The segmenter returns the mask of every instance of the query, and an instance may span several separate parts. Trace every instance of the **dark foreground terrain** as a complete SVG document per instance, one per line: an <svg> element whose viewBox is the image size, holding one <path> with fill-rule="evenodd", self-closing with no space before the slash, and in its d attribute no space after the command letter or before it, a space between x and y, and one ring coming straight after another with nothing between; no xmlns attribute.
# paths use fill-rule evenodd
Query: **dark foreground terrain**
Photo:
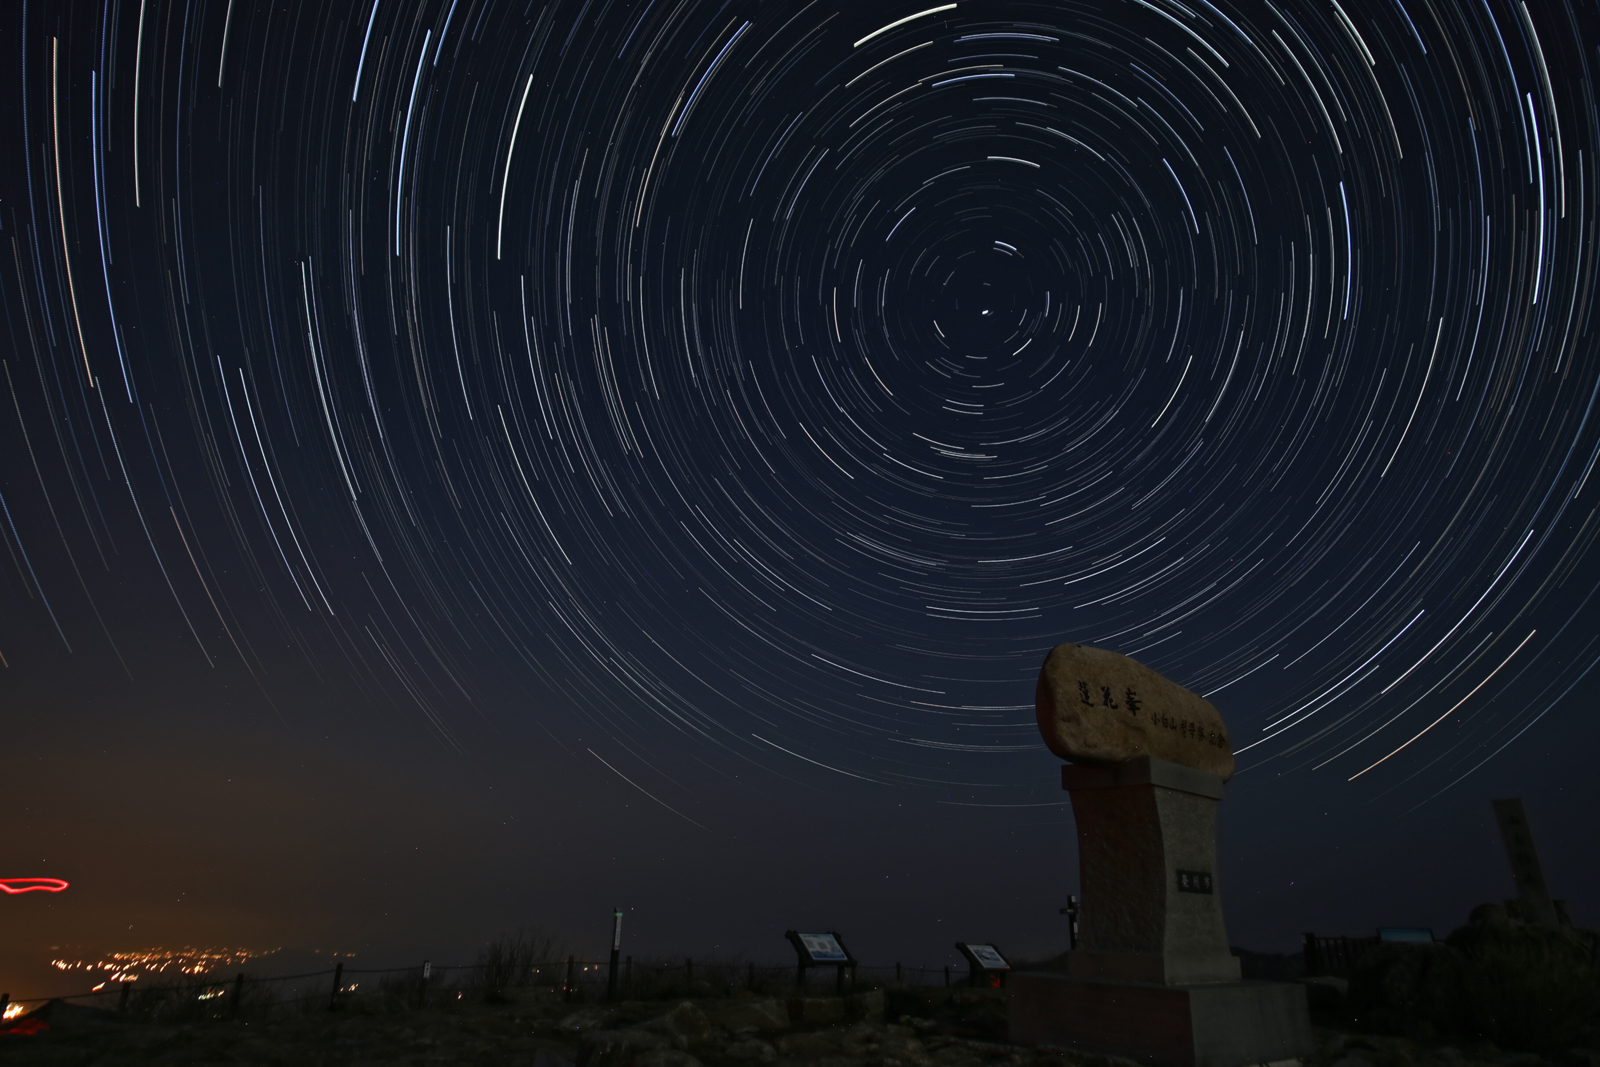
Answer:
<svg viewBox="0 0 1600 1067"><path fill-rule="evenodd" d="M480 1064L501 1067L974 1067L988 1064L1024 1067L1133 1067L1131 1061L1006 1044L1004 993L999 990L890 989L843 998L738 996L690 1001L628 1001L614 1007L570 1005L550 990L517 990L492 998L465 992L418 1010L389 996L349 997L339 1010L257 1010L251 1018L144 1019L53 1001L0 1033L0 1065L152 1065L323 1065ZM1492 1046L1425 1042L1318 1027L1316 1051L1302 1067L1600 1067L1600 1052L1574 1050L1556 1059L1501 1051Z"/></svg>

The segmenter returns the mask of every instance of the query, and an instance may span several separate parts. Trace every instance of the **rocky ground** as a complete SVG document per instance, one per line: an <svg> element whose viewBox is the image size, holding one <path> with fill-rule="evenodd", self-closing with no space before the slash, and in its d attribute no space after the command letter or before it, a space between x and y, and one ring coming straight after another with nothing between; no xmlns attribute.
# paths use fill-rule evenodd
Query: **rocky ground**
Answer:
<svg viewBox="0 0 1600 1067"><path fill-rule="evenodd" d="M56 1002L0 1031L0 1065L282 1065L286 1066L486 1064L504 1067L938 1067L1135 1067L1131 1061L1006 1044L1004 992L999 990L879 989L843 998L744 996L688 1001L627 1001L613 1007L565 1004L553 991L525 990L492 999L469 991L437 999L421 1010L384 994L348 998L337 1012L258 1007L234 1019L144 1019ZM1302 1067L1600 1067L1600 1052L1575 1050L1552 1063L1536 1055L1507 1053L1486 1045L1452 1045L1318 1027L1316 1049Z"/></svg>

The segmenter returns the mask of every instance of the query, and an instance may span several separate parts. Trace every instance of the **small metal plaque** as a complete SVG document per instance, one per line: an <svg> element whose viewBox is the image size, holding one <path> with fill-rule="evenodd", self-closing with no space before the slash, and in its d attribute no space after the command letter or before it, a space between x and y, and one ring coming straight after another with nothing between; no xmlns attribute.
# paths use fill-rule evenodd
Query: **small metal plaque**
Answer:
<svg viewBox="0 0 1600 1067"><path fill-rule="evenodd" d="M1177 888L1181 892L1208 894L1214 893L1212 872L1184 870L1179 869L1177 873Z"/></svg>

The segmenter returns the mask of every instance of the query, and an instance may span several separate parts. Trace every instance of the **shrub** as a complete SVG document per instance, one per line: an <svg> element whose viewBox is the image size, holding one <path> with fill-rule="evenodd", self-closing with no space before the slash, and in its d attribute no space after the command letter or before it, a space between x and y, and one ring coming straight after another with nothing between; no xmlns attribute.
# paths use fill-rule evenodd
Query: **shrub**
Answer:
<svg viewBox="0 0 1600 1067"><path fill-rule="evenodd" d="M1589 1028L1600 1005L1600 978L1596 966L1596 933L1567 927L1552 929L1515 918L1499 905L1483 905L1473 911L1468 924L1454 931L1444 943L1432 945L1383 944L1364 954L1352 977L1348 1003L1358 1023L1419 1038L1450 1036L1487 1039L1502 1047L1551 1054L1570 1048Z"/></svg>
<svg viewBox="0 0 1600 1067"><path fill-rule="evenodd" d="M1588 1027L1600 1002L1600 978L1595 969L1595 933L1566 927L1555 929L1513 919L1499 906L1487 905L1476 908L1468 924L1449 935L1448 946L1463 955L1462 990L1478 1034L1504 1047L1556 1054L1572 1046Z"/></svg>
<svg viewBox="0 0 1600 1067"><path fill-rule="evenodd" d="M536 976L544 977L556 958L556 948L551 937L519 931L515 934L502 935L489 943L480 953L477 960L486 997L491 1000L501 999L507 989L532 984Z"/></svg>
<svg viewBox="0 0 1600 1067"><path fill-rule="evenodd" d="M136 984L129 992L126 1012L130 1017L166 1024L189 1023L207 1019L235 1017L241 1010L254 1014L278 1006L275 990L263 983L247 979L243 987L242 1004L233 1003L238 989L232 977L181 976L164 982Z"/></svg>
<svg viewBox="0 0 1600 1067"><path fill-rule="evenodd" d="M1441 1034L1467 1033L1473 1025L1463 997L1463 961L1461 953L1447 945L1380 944L1363 954L1352 974L1348 1002L1354 1020L1370 1027L1425 1039Z"/></svg>

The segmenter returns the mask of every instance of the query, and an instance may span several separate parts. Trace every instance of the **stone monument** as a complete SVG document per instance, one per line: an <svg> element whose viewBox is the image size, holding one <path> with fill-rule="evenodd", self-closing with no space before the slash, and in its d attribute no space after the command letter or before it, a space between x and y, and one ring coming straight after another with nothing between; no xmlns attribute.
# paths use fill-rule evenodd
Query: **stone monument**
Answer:
<svg viewBox="0 0 1600 1067"><path fill-rule="evenodd" d="M1061 770L1077 827L1083 900L1078 948L1067 955L1066 972L1014 973L1010 982L1010 1031L1013 1042L1119 1055L1162 1067L1234 1067L1292 1059L1313 1050L1304 988L1296 984L1240 981L1239 961L1229 952L1215 864L1216 807L1235 764L1224 722L1211 703L1124 655L1086 646L1062 643L1048 653L1035 691L1039 728L1050 751L1071 762Z"/></svg>
<svg viewBox="0 0 1600 1067"><path fill-rule="evenodd" d="M1493 800L1493 806L1520 899L1524 907L1540 925L1556 930L1559 926L1555 902L1551 898L1520 797Z"/></svg>

